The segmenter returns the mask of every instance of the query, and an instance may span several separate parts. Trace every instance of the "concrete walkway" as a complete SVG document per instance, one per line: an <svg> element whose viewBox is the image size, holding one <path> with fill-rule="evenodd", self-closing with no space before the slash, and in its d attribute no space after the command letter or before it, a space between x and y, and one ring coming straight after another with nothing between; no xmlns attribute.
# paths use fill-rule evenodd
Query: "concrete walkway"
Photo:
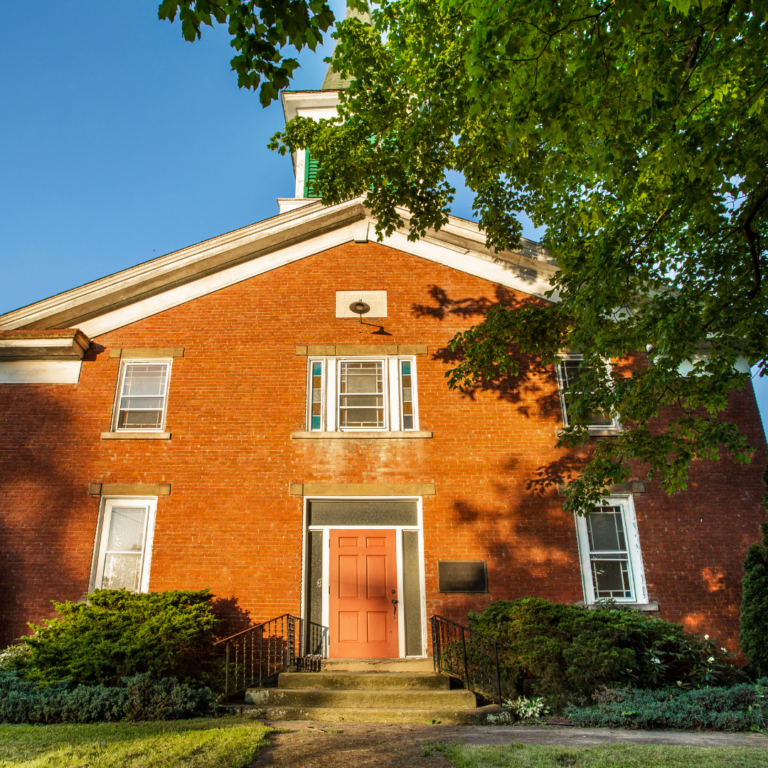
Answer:
<svg viewBox="0 0 768 768"><path fill-rule="evenodd" d="M440 756L423 757L423 744L428 741L449 743L459 741L474 745L505 745L513 743L561 746L583 746L621 744L684 745L702 747L752 747L765 750L768 767L768 736L757 734L706 733L671 731L640 731L578 728L558 726L470 726L287 721L267 723L279 731L269 737L271 744L257 759L255 766L268 765L272 768L405 768L450 768L450 764Z"/></svg>

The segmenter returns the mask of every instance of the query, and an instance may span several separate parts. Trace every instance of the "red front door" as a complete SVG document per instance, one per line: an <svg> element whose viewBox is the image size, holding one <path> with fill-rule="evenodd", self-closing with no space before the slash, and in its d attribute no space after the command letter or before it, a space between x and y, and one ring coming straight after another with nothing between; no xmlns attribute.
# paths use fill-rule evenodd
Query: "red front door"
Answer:
<svg viewBox="0 0 768 768"><path fill-rule="evenodd" d="M396 534L395 530L330 530L330 555L329 656L333 658L397 658L399 654L398 623L398 604L391 601L397 600Z"/></svg>

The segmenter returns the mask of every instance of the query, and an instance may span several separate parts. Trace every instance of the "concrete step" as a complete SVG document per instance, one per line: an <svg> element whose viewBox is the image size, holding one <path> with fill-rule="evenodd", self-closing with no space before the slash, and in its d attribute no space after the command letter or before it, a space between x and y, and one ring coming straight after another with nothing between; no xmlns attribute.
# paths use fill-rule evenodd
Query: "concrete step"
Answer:
<svg viewBox="0 0 768 768"><path fill-rule="evenodd" d="M262 689L255 688L246 690L245 703L274 707L323 708L420 708L453 709L476 708L476 697L472 692L464 690L383 690L379 689L357 690L313 689Z"/></svg>
<svg viewBox="0 0 768 768"><path fill-rule="evenodd" d="M430 658L420 659L408 658L406 659L324 659L320 660L321 671L358 672L396 672L423 673L434 672L434 661Z"/></svg>
<svg viewBox="0 0 768 768"><path fill-rule="evenodd" d="M363 672L359 673L335 672L283 673L278 676L278 688L283 689L342 689L346 690L381 689L411 690L416 689L447 690L451 687L449 677L433 673L389 672Z"/></svg>
<svg viewBox="0 0 768 768"><path fill-rule="evenodd" d="M339 723L347 722L397 724L492 725L511 724L515 718L510 710L494 705L464 709L460 708L356 708L310 707L247 706L231 707L233 711L249 715L267 721L281 721L294 720Z"/></svg>

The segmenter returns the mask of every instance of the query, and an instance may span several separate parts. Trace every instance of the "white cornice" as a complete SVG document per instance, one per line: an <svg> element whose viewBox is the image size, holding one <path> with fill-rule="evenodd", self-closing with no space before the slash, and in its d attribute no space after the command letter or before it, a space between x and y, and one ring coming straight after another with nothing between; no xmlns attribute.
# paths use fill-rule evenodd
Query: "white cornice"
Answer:
<svg viewBox="0 0 768 768"><path fill-rule="evenodd" d="M78 327L92 337L144 318L262 273L275 269L345 242L375 240L375 221L366 209L364 197L326 208L318 201L244 228L200 243L1 316L0 329ZM474 223L452 217L444 228L418 241L408 241L406 228L383 239L382 244L542 298L557 268L534 242L522 241L520 251L495 253L486 248L483 234ZM403 210L400 215L407 221L408 212Z"/></svg>

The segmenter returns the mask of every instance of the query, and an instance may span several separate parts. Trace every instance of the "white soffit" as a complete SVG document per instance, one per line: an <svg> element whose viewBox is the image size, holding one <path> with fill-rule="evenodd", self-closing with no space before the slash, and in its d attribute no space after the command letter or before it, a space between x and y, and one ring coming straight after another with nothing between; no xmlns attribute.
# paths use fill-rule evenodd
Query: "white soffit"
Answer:
<svg viewBox="0 0 768 768"><path fill-rule="evenodd" d="M37 361L31 360L18 360L16 361L0 361L0 384L78 384L82 361L58 360Z"/></svg>

